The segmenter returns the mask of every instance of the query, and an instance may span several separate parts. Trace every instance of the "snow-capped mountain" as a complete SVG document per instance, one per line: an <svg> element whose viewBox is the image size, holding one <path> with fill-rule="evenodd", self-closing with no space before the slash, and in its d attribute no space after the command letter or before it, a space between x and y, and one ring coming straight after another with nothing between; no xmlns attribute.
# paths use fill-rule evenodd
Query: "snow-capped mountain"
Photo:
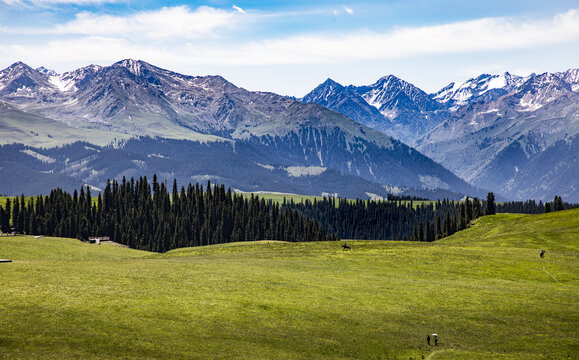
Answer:
<svg viewBox="0 0 579 360"><path fill-rule="evenodd" d="M500 75L484 74L460 84L452 83L434 94L427 95L419 89L393 76L384 77L374 84L367 86L320 86L303 98L303 102L314 102L343 113L357 121L396 138L402 139L477 186L492 189L514 199L534 198L548 200L556 194L578 201L579 177L570 174L577 166L577 134L579 130L579 117L577 93L579 89L579 70L572 69L565 72L536 74L525 77L504 73ZM381 112L382 118L378 118L368 110L368 105ZM538 161L548 157L554 166L550 167ZM562 179L554 182L561 173ZM361 104L360 97L366 102Z"/></svg>
<svg viewBox="0 0 579 360"><path fill-rule="evenodd" d="M368 127L379 130L384 124L384 117L377 108L367 103L365 99L357 93L356 89L353 86L345 87L331 79L327 79L324 83L321 84L300 100L305 103L315 103L343 114L355 120L359 123Z"/></svg>
<svg viewBox="0 0 579 360"><path fill-rule="evenodd" d="M396 117L396 112L410 110L424 112L443 109L436 101L431 100L428 94L411 84L392 75L388 75L379 79L378 81L371 85L355 87L356 91L371 105L375 107L385 116L392 119Z"/></svg>
<svg viewBox="0 0 579 360"><path fill-rule="evenodd" d="M381 78L373 84L365 86L351 86L344 87L336 83L331 84L327 81L301 99L306 103L316 103L342 113L365 125L401 140L412 145L416 139L444 120L445 116L445 107L429 97L426 93L413 85L392 75L389 75Z"/></svg>
<svg viewBox="0 0 579 360"><path fill-rule="evenodd" d="M363 197L365 193L386 193L383 186L436 187L472 195L482 194L447 170L408 146L379 132L363 126L343 115L314 104L303 104L293 99L271 93L247 91L232 84L219 76L187 76L156 67L145 62L127 59L105 67L93 65L62 74L35 70L20 62L0 72L0 132L3 143L20 143L34 147L16 157L30 162L26 172L38 171L35 176L39 179L49 178L46 172L85 181L99 187L108 178L143 173L161 172L187 182L193 179L211 179L244 190L292 191L318 194L324 192ZM305 172L306 176L293 177L285 169L294 166L324 168L322 172ZM78 140L86 141L84 146L97 150L82 151L76 146L68 146L61 150L42 150ZM5 156L0 156L2 172L16 166ZM2 148L13 155L15 146ZM40 159L48 158L55 160L44 164ZM42 156L31 158L29 150Z"/></svg>
<svg viewBox="0 0 579 360"><path fill-rule="evenodd" d="M57 78L59 74L55 71L51 69L46 68L42 66L36 69L36 71L37 71L44 74L51 76L57 76Z"/></svg>
<svg viewBox="0 0 579 360"><path fill-rule="evenodd" d="M50 84L49 75L35 70L31 68L27 65L21 62L17 62L4 70L0 71L0 97L6 98L12 102L31 103L36 101L40 101L39 98L45 98L54 96L58 96L58 91Z"/></svg>
<svg viewBox="0 0 579 360"><path fill-rule="evenodd" d="M472 78L460 84L452 83L435 93L431 95L433 99L454 109L473 101L481 99L486 100L492 100L497 98L520 87L525 81L534 76L534 74L526 78L518 76L506 72L500 75L483 74L475 78Z"/></svg>
<svg viewBox="0 0 579 360"><path fill-rule="evenodd" d="M495 189L507 197L519 199L531 198L550 200L557 194L574 201L579 201L578 189L579 149L579 96L577 84L577 69L560 73L547 73L531 76L521 83L517 82L510 91L496 97L483 98L484 94L460 107L450 114L449 118L418 141L418 149L444 165L475 185Z"/></svg>

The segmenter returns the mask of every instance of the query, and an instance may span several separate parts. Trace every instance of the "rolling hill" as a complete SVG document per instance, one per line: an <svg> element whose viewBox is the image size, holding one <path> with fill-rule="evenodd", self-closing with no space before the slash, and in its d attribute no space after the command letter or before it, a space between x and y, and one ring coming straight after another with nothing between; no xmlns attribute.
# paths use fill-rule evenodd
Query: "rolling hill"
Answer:
<svg viewBox="0 0 579 360"><path fill-rule="evenodd" d="M352 251L342 251L340 242L290 244L270 241L178 249L161 255L105 245L92 245L69 239L18 237L0 237L0 257L13 259L12 263L0 264L2 319L0 338L3 358L184 358L297 358L397 358L508 359L577 358L578 354L576 334L577 322L579 213L578 209L540 215L505 214L483 217L471 228L434 243L375 241L348 241ZM425 336L437 332L440 346L427 346ZM544 260L538 256L539 248L547 250Z"/></svg>

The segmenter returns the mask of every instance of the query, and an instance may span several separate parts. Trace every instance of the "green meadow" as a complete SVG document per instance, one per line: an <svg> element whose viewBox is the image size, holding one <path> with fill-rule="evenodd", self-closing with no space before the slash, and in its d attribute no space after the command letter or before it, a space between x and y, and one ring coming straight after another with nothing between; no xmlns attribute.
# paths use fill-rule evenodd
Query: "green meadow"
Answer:
<svg viewBox="0 0 579 360"><path fill-rule="evenodd" d="M308 243L288 243L268 241L179 249L161 255L108 245L89 245L73 239L39 238L28 236L0 237L0 257L14 260L10 263L0 263L0 358L24 359L350 359L579 359L579 209L539 215L502 214L480 218L471 228L434 243L379 241L346 241L353 250L343 251L340 242ZM440 346L427 346L425 336L437 332ZM544 259L539 258L539 249L547 250Z"/></svg>
<svg viewBox="0 0 579 360"><path fill-rule="evenodd" d="M283 204L284 200L287 202L293 201L295 203L302 203L308 200L312 202L315 200L319 201L325 198L321 196L305 195L296 194L274 193L261 192L253 194L257 196L266 200L270 200L275 203ZM413 200L412 202L408 200L404 200L402 201L395 201L406 205L407 207L411 202L414 208L421 205L428 205L432 203L436 203L436 201L424 200ZM356 202L356 199L345 199L350 203ZM243 195L247 197L251 196L251 193L243 193ZM338 206L338 199L336 199L336 206Z"/></svg>

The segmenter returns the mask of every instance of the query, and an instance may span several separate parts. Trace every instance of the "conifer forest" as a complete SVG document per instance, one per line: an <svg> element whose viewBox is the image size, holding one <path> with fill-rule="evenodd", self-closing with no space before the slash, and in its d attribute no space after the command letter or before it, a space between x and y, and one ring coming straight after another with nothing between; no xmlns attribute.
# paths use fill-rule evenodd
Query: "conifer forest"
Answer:
<svg viewBox="0 0 579 360"><path fill-rule="evenodd" d="M552 203L538 204L533 201L495 204L493 194L489 193L485 202L467 198L460 202L446 200L431 202L408 200L354 200L326 198L297 202L284 200L282 205L255 195L245 196L208 182L205 188L199 184L178 187L175 179L171 190L154 175L151 185L146 177L121 181L109 180L104 190L94 200L89 187L83 187L71 194L56 188L46 196L8 198L4 207L0 206L0 230L6 232L14 231L21 234L72 237L85 241L92 237L108 237L112 240L135 249L162 252L177 248L218 244L243 241L274 240L294 242L335 240L339 238L354 239L433 241L450 235L469 226L470 222L480 216L503 212L540 213L571 208L578 205L564 203L558 195Z"/></svg>

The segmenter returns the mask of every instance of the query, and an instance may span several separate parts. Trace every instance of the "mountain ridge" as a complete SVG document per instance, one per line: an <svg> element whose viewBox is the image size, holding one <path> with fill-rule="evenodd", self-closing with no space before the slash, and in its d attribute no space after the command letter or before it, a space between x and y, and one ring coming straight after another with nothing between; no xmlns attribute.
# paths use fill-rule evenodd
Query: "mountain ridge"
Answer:
<svg viewBox="0 0 579 360"><path fill-rule="evenodd" d="M563 72L535 74L523 77L506 72L499 75L484 74L467 80L459 84L451 83L439 91L426 96L439 105L431 106L422 100L425 95L392 75L382 77L372 85L342 87L358 90L358 94L366 94L364 104L355 108L353 100L348 108L341 107L333 99L340 99L341 103L347 103L347 93L325 93L327 107L343 113L368 126L405 141L454 172L462 178L480 187L492 189L508 197L521 200L531 197L548 201L556 194L565 194L575 201L579 201L579 196L575 194L579 185L575 176L558 183L556 188L549 180L531 185L520 176L518 169L527 169L523 173L535 178L546 179L546 172L556 175L555 169L547 170L532 159L561 141L568 144L567 150L561 150L559 159L550 151L550 160L561 164L560 169L570 168L576 161L576 155L568 149L575 149L575 136L579 131L578 116L579 69L569 69ZM369 104L381 109L382 118L368 120L366 108ZM319 88L315 88L301 101L315 101ZM407 93L421 96L400 96L401 89ZM376 99L388 99L378 103ZM528 168L532 163L534 168Z"/></svg>
<svg viewBox="0 0 579 360"><path fill-rule="evenodd" d="M105 177L117 178L123 174L164 170L169 163L197 172L189 174L181 173L180 177L205 176L201 168L188 166L185 162L205 157L204 149L223 162L212 168L217 178L227 179L228 184L236 188L236 181L246 187L240 190L262 190L267 183L249 175L249 171L259 172L273 184L277 182L286 188L294 186L305 179L290 179L287 171L268 173L257 169L258 163L280 169L295 166L314 166L328 168L320 177L327 180L325 184L311 176L307 178L316 192L363 194L367 192L386 194L384 186L439 187L457 192L481 195L482 191L476 189L414 149L378 131L363 126L343 115L316 104L303 104L293 99L268 92L251 92L232 84L220 76L188 76L163 69L139 60L126 59L105 67L92 65L59 75L56 80L48 71L39 72L23 64L16 64L0 72L0 101L15 109L11 113L14 118L2 120L16 125L19 116L46 122L49 129L43 132L44 145L55 139L63 143L61 130L55 130L55 124L68 127L66 133L73 139L79 132L100 133L102 146L107 131L120 145L129 143L135 148L140 148L139 143L149 143L152 153L159 153L164 146L178 146L172 140L188 142L195 150L191 159L180 158L179 162L155 159L142 159L136 152L124 163L128 170L122 170L103 155L92 154L80 163L84 171L72 170L62 164L41 168L54 173L70 173L73 178L94 181L97 187ZM4 143L18 143L18 133L0 123L0 130L9 135ZM279 159L275 164L266 162L273 150ZM225 165L237 169L239 180L227 170ZM123 146L111 149L122 159ZM241 170L235 163L254 163ZM242 181L243 176L252 179L253 183ZM205 148L196 146L196 142L205 143ZM352 189L356 184L368 188ZM41 153L40 148L31 148L33 152ZM93 143L89 136L83 140Z"/></svg>

